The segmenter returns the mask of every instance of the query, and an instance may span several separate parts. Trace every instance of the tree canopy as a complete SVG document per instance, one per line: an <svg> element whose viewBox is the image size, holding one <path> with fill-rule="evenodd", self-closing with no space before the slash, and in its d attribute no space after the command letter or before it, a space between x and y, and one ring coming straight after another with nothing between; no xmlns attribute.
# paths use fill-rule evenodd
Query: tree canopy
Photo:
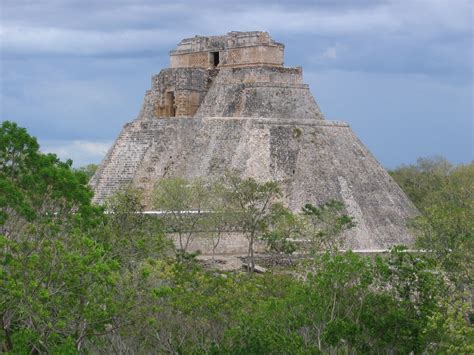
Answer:
<svg viewBox="0 0 474 355"><path fill-rule="evenodd" d="M371 256L339 251L344 231L355 223L339 201L329 201L320 205L306 204L300 213L293 213L280 202L281 190L277 182L241 178L231 174L221 181L164 179L157 185L154 204L165 213L157 217L143 214L143 198L139 190L128 187L116 194L102 208L91 203L92 193L87 184L89 177L84 171L73 169L70 161L62 162L53 154L41 154L37 141L14 123L6 121L0 127L0 348L4 353L110 353L231 354L297 353L302 354L333 353L474 353L474 343L472 299L473 165L454 166L441 159L420 161L417 165L396 169L392 174L420 210L420 215L412 223L421 251L412 253L401 245L384 254ZM238 226L248 239L251 266L258 260L252 249L256 241L264 242L272 255L295 257L295 262L285 268L273 268L260 275L206 268L193 257L183 257L189 238L206 231L214 243L229 226ZM183 234L176 247L170 242L177 233ZM179 211L199 211L190 216ZM309 244L295 243L299 238Z"/></svg>

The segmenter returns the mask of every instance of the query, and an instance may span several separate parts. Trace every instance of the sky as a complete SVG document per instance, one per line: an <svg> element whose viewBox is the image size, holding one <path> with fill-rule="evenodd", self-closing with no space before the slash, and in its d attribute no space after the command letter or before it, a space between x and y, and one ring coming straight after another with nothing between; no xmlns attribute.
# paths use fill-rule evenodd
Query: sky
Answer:
<svg viewBox="0 0 474 355"><path fill-rule="evenodd" d="M100 1L82 0L0 0L0 119L14 121L37 137L43 151L56 153L63 159L72 158L76 166L100 162L125 123L136 118L152 75L169 65L168 53L181 39L198 35L216 35L234 31L267 30L275 40L285 44L285 66L303 66L303 77L327 119L347 122L380 162L388 168L415 162L418 157L442 156L455 163L467 163L473 160L473 22L474 2L467 0L310 0L265 1L261 0L218 1L210 0L104 0Z"/></svg>

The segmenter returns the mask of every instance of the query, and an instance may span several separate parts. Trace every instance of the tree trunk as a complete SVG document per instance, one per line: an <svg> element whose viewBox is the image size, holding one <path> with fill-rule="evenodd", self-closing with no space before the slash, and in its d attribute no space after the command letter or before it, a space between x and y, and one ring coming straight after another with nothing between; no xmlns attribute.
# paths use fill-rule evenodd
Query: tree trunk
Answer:
<svg viewBox="0 0 474 355"><path fill-rule="evenodd" d="M2 319L2 323L3 327L5 336L4 348L5 352L8 352L13 350L13 344L11 338L9 329L3 323L4 323Z"/></svg>
<svg viewBox="0 0 474 355"><path fill-rule="evenodd" d="M249 245L250 257L250 272L253 274L255 268L254 251L253 245L254 243L254 236L252 233Z"/></svg>

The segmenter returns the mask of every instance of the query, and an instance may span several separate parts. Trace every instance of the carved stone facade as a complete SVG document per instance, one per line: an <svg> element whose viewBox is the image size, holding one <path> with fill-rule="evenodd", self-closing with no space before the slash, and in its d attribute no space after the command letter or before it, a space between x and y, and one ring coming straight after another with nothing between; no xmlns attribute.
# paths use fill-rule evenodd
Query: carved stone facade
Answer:
<svg viewBox="0 0 474 355"><path fill-rule="evenodd" d="M161 118L168 117L190 117L195 115L214 79L221 69L250 68L261 67L260 71L237 71L235 75L226 74L224 80L232 79L232 84L237 85L243 84L250 86L260 83L284 87L288 84L299 85L297 88L308 91L302 80L301 69L283 68L283 56L284 46L272 40L267 32L231 32L225 36L196 37L182 40L178 45L176 50L170 52L171 68L162 70L157 76L152 77L152 87L146 94L142 111L143 115Z"/></svg>
<svg viewBox="0 0 474 355"><path fill-rule="evenodd" d="M149 207L154 186L160 179L179 176L187 179L217 177L229 170L237 171L244 177L252 177L261 181L273 180L280 182L284 193L284 201L289 208L298 212L305 203L319 204L334 199L343 201L349 214L355 218L357 225L347 233L347 248L373 250L384 249L396 244L410 244L412 237L406 226L406 220L416 214L416 209L384 169L357 138L346 123L325 120L302 76L302 68L283 68L283 45L275 42L264 32L232 32L225 36L197 37L181 41L176 50L171 52L171 68L165 69L152 78L151 89L146 93L143 105L137 119L125 126L91 181L95 194L95 202L101 203L124 186L131 185L143 190L145 198L144 203ZM228 250L245 252L245 243L239 247L236 243Z"/></svg>
<svg viewBox="0 0 474 355"><path fill-rule="evenodd" d="M164 69L159 74L152 77L152 84L151 89L146 92L144 102L140 116L163 118L164 117L190 117L194 115L199 107L208 90L213 77L218 73L214 70L182 68L176 69Z"/></svg>
<svg viewBox="0 0 474 355"><path fill-rule="evenodd" d="M246 67L260 65L283 67L284 45L276 42L271 39L268 33L264 32L231 32L224 36L211 36L205 37L199 36L182 40L178 45L176 50L170 51L171 68L199 68L210 69L228 67Z"/></svg>

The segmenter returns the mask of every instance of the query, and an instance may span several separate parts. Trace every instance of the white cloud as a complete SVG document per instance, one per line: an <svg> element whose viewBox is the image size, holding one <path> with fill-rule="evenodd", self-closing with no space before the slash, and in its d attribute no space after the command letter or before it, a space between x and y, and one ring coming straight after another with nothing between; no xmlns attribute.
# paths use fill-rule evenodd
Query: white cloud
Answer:
<svg viewBox="0 0 474 355"><path fill-rule="evenodd" d="M27 7L6 6L0 29L0 43L2 50L25 53L38 53L96 54L155 50L159 47L167 49L181 39L195 33L202 34L217 34L235 30L267 30L273 33L293 33L327 35L355 35L360 34L374 36L387 35L411 38L431 38L447 33L472 33L472 3L468 0L397 0L365 6L356 6L356 2L343 6L321 6L310 4L299 6L267 5L248 3L233 5L223 3L218 6L207 4L200 7L186 1L150 3L123 1L112 7L99 3L77 8L72 5L44 4L34 7L34 13Z"/></svg>
<svg viewBox="0 0 474 355"><path fill-rule="evenodd" d="M99 163L104 157L108 150L112 146L112 141L86 141L82 140L64 141L55 141L51 140L49 141L43 141L41 150L45 153L53 153L59 156L62 160L71 159L73 160L75 166L77 167L92 163Z"/></svg>
<svg viewBox="0 0 474 355"><path fill-rule="evenodd" d="M381 3L376 3L372 6L360 7L351 6L346 8L337 6L331 7L318 7L317 5L295 8L283 6L249 6L234 12L221 9L214 11L206 11L195 17L196 26L203 28L211 28L220 33L230 29L239 29L246 30L258 28L281 33L294 33L328 35L348 35L361 34L375 36L384 34L409 36L413 37L424 36L434 36L447 31L471 33L472 23L472 5L470 1L462 0L444 1L440 0L426 1L398 0L393 2Z"/></svg>
<svg viewBox="0 0 474 355"><path fill-rule="evenodd" d="M337 49L334 45L333 47L329 47L323 52L322 56L323 58L332 59L337 59L338 55L337 53Z"/></svg>
<svg viewBox="0 0 474 355"><path fill-rule="evenodd" d="M89 55L105 53L118 53L149 50L155 50L160 47L176 42L175 38L179 38L180 34L168 30L148 29L127 29L114 31L77 29L70 29L54 27L40 27L5 25L0 26L0 41L2 50L18 53L60 53L82 55Z"/></svg>
<svg viewBox="0 0 474 355"><path fill-rule="evenodd" d="M233 30L267 30L276 39L288 44L287 61L305 65L305 79L312 83L309 69L340 70L339 74L321 82L313 80L317 100L320 95L322 107L333 107L335 118L355 120L373 116L379 126L369 125L365 127L383 147L384 141L401 122L415 123L429 116L429 127L441 127L437 132L447 137L446 116L454 119L472 117L472 99L472 0L359 0L268 2L264 0L241 0L232 3L200 0L198 7L195 0L122 0L118 1L62 0L1 0L0 19L0 113L3 119L14 120L28 128L44 145L44 150L57 153L64 159L72 158L77 166L100 161L112 141L94 141L94 139L113 139L123 123L132 119L139 110L143 93L149 86L149 75L166 65L168 52L180 39L195 35L221 34ZM399 86L403 87L423 79L433 78L429 85L447 81L454 83L453 87L469 94L467 98L456 93L441 99L444 95L425 96L388 108L385 101L391 102L399 96L409 100L413 95L400 96L396 93L386 96L399 76L411 75ZM366 90L357 90L356 94L368 96L370 100L355 100L353 90L344 90L348 76L355 74L354 83L364 83L366 75L393 74L393 80L383 82L372 91L378 81L374 79ZM459 130L446 139L452 158L464 156L466 149L449 148L461 141ZM422 127L406 129L418 138L419 145L440 147L425 137L424 121ZM370 109L382 112L356 110L336 111L345 107L341 102L360 102ZM395 159L402 160L422 153L407 149ZM397 125L384 129L386 112L391 114ZM424 92L417 86L408 93ZM404 112L408 108L421 108L416 112ZM87 58L82 55L100 55L100 58ZM41 138L63 140L45 141ZM460 125L451 125L454 131ZM331 119L331 109L327 113Z"/></svg>

